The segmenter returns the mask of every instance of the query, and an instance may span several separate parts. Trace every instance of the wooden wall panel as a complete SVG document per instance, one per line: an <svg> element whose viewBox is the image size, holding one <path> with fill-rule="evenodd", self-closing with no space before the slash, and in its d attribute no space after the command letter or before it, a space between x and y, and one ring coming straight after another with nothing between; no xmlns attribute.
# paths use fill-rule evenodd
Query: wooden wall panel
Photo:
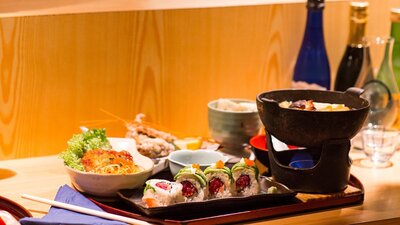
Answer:
<svg viewBox="0 0 400 225"><path fill-rule="evenodd" d="M102 112L105 110L129 121L139 112L145 113L148 120L181 136L208 136L207 119L207 102L220 97L232 97L254 99L258 93L268 90L288 87L302 37L306 15L304 4L283 5L152 11L9 18L0 19L0 159L16 158L55 154L66 148L66 142L73 133L79 132L79 126L106 127L110 136L123 136L125 132L124 122ZM348 26L348 6L346 2L333 2L327 4L325 16L325 36L333 76L346 43ZM396 4L400 5L400 0L384 1L373 0L372 4L369 31L388 34L388 8Z"/></svg>

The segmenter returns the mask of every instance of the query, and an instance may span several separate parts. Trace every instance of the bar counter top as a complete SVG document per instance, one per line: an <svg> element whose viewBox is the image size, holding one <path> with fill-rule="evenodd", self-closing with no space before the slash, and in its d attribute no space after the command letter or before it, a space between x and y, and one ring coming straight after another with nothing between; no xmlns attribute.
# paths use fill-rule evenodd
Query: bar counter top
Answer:
<svg viewBox="0 0 400 225"><path fill-rule="evenodd" d="M396 152L392 159L393 166L389 168L379 169L363 168L353 164L351 168L351 173L361 181L365 189L365 198L363 204L309 212L261 220L246 222L248 224L290 225L309 224L317 224L321 225L336 224L400 224L400 152ZM20 198L23 193L37 196L45 198L53 199L59 187L65 184L70 184L70 180L63 166L63 162L56 156L41 157L18 159L0 161L0 195L16 202L30 211L34 217L41 217L47 213L50 206ZM350 154L353 161L364 157L362 151L352 150Z"/></svg>

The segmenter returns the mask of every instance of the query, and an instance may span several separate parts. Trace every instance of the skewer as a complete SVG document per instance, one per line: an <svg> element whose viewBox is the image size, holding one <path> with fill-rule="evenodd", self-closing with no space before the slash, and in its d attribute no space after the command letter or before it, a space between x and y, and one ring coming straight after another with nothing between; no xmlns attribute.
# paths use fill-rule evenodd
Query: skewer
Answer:
<svg viewBox="0 0 400 225"><path fill-rule="evenodd" d="M65 209L85 214L95 216L112 220L121 221L129 224L140 225L150 225L150 223L143 221L131 218L118 215L110 213L99 211L83 207L70 204L52 200L35 196L33 196L26 194L22 194L21 197L27 199L38 202Z"/></svg>

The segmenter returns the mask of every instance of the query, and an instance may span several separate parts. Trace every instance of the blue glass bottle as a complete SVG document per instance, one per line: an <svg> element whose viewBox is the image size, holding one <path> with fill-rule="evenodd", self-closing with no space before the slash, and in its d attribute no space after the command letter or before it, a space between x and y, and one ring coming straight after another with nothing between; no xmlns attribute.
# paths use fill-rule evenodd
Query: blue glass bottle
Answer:
<svg viewBox="0 0 400 225"><path fill-rule="evenodd" d="M323 18L324 0L308 0L307 5L307 21L302 44L300 50L295 66L293 78L292 87L297 88L330 89L331 80L330 75L330 67L325 45L323 31Z"/></svg>

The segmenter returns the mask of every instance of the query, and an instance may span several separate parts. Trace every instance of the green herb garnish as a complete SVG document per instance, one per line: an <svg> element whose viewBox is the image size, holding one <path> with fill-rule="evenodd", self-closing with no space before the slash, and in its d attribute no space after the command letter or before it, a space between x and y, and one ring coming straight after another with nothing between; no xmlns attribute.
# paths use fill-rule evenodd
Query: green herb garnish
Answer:
<svg viewBox="0 0 400 225"><path fill-rule="evenodd" d="M68 166L77 170L84 171L84 168L81 162L81 159L85 153L89 150L96 149L110 149L112 148L107 138L105 129L93 129L84 132L80 134L74 134L71 139L67 143L67 149L60 154L60 158L64 159L64 164Z"/></svg>

